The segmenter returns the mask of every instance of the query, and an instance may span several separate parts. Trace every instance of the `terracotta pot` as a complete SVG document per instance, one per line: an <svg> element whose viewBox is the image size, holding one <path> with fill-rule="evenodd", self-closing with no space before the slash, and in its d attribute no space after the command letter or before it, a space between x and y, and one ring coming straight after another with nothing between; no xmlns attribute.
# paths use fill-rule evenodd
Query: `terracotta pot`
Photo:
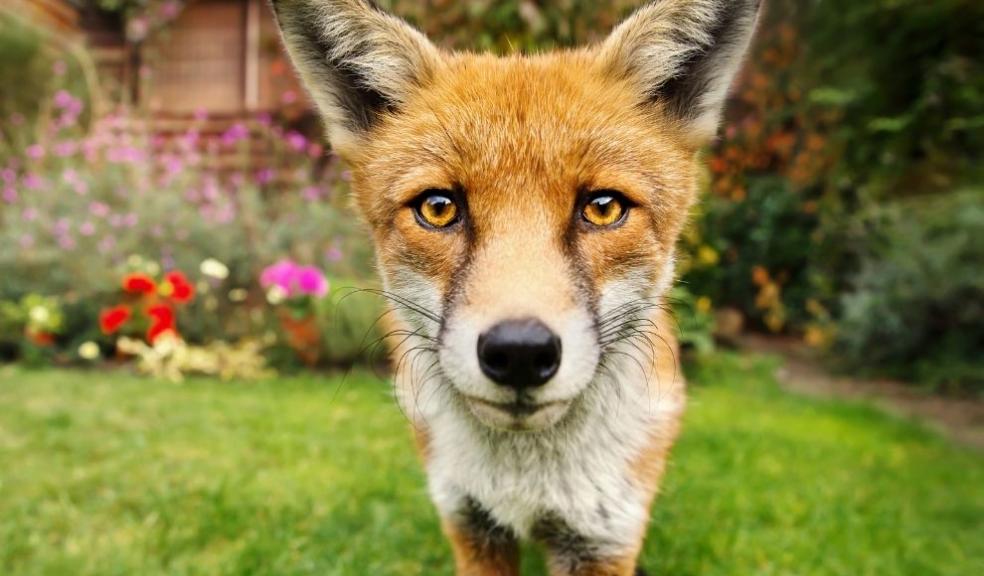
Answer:
<svg viewBox="0 0 984 576"><path fill-rule="evenodd" d="M280 323L286 337L286 341L305 365L312 367L316 365L319 359L321 351L321 332L316 317L312 315L297 317L289 311L283 310L278 315Z"/></svg>

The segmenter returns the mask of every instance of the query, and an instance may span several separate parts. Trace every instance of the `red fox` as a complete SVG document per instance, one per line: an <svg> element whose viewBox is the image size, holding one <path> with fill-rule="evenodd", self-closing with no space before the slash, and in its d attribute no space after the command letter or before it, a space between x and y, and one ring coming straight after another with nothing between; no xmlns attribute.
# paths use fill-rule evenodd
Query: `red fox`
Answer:
<svg viewBox="0 0 984 576"><path fill-rule="evenodd" d="M635 575L649 514L685 404L685 388L676 363L676 344L663 299L673 280L675 244L696 195L699 148L715 135L727 93L757 24L760 0L653 0L645 3L601 43L581 49L534 55L497 56L445 51L370 0L272 0L283 39L298 72L322 115L332 148L351 165L356 205L371 230L383 283L408 352L398 355L395 384L398 400L412 422L433 499L452 547L459 576L518 575L518 541L529 540L544 546L553 576Z"/></svg>

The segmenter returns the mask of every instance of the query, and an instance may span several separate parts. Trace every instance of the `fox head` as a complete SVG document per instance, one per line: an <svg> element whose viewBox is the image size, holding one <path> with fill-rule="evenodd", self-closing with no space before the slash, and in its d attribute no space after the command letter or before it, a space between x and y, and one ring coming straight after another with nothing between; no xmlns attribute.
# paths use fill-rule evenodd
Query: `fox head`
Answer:
<svg viewBox="0 0 984 576"><path fill-rule="evenodd" d="M274 8L291 58L324 119L331 145L351 165L356 204L371 228L384 285L403 323L434 361L426 363L458 407L484 425L502 429L539 430L556 425L593 385L627 333L645 331L673 278L674 247L696 193L697 151L715 135L728 88L745 52L757 20L760 0L656 0L646 3L600 44L582 49L531 56L496 56L442 51L412 27L367 0L273 0Z"/></svg>

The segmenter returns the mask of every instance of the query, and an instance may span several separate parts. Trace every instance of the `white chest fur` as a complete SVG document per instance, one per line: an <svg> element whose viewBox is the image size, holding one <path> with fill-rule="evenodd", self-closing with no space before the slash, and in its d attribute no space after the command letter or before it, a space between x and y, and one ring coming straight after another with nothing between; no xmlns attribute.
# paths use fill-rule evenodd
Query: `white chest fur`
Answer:
<svg viewBox="0 0 984 576"><path fill-rule="evenodd" d="M511 528L521 537L529 537L537 521L546 517L558 518L573 531L600 544L615 547L632 545L648 516L647 506L652 488L640 485L633 469L645 447L664 428L671 430L683 407L682 383L673 383L677 393L659 393L654 383L632 382L599 381L583 398L574 415L558 429L540 433L492 432L474 421L446 390L432 395L425 404L415 403L415 420L428 428L430 441L427 467L432 497L442 514L452 514L467 499L473 499L500 524Z"/></svg>

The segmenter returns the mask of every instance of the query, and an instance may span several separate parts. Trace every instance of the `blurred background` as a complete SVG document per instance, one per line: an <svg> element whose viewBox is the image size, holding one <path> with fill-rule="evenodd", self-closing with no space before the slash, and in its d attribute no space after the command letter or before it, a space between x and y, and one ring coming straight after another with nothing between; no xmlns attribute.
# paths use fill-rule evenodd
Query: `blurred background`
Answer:
<svg viewBox="0 0 984 576"><path fill-rule="evenodd" d="M387 370L376 321L383 313L368 236L348 208L348 173L322 138L320 125L283 52L269 8L263 0L5 0L0 7L0 360L7 364L7 427L0 425L0 448L17 446L15 425L27 427L35 392L70 412L86 403L52 382L104 382L98 375L113 367L112 386L153 388L192 377L209 391L219 381L271 381L278 374L296 388L314 371L331 380L340 368L371 382ZM972 0L770 0L747 66L737 82L719 141L707 149L701 201L681 242L680 283L671 296L685 347L684 358L696 383L743 374L823 396L873 397L980 447L984 442L981 402L984 374L984 3ZM512 53L574 46L600 39L638 3L624 0L380 0L446 47ZM953 573L984 564L981 531L980 481L952 503L961 519L941 529L966 531L951 571L922 564L844 564L821 573ZM13 573L39 561L26 540L5 559ZM981 459L961 454L951 473L981 479ZM909 461L916 485L936 457ZM379 564L370 573L419 573L418 568ZM772 573L753 557L743 573ZM774 432L794 434L802 428L778 421ZM876 527L899 520L890 514L872 521ZM51 528L38 528L41 542L53 538ZM735 552L709 545L704 554ZM679 572L703 573L704 563ZM208 418L225 410L212 404Z"/></svg>

